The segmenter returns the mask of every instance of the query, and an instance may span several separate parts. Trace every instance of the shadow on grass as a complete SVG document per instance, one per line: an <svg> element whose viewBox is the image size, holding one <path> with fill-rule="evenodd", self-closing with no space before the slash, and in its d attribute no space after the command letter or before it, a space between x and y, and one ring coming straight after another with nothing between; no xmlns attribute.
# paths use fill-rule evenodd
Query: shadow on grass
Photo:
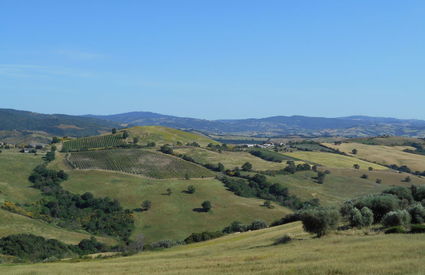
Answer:
<svg viewBox="0 0 425 275"><path fill-rule="evenodd" d="M200 208L193 208L192 210L195 212L201 213L205 213L209 211L204 210L206 209Z"/></svg>

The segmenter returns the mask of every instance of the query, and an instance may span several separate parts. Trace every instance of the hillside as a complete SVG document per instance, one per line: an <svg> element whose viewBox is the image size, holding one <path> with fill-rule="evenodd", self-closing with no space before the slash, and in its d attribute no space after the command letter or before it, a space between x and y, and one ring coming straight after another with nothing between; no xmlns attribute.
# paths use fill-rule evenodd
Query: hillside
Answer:
<svg viewBox="0 0 425 275"><path fill-rule="evenodd" d="M425 267L423 260L423 234L394 234L388 235L371 233L365 234L361 231L348 231L318 239L303 232L300 223L292 223L286 225L255 231L237 234L233 234L210 241L177 247L161 251L145 252L134 256L76 262L62 262L30 265L26 264L0 266L0 273L24 274L122 274L255 274L384 274L421 274ZM287 244L273 245L276 240L286 234L295 239Z"/></svg>
<svg viewBox="0 0 425 275"><path fill-rule="evenodd" d="M9 109L0 109L0 130L7 131L41 131L53 136L81 136L96 135L109 130L114 127L119 127L119 123L92 118L59 114L45 114Z"/></svg>

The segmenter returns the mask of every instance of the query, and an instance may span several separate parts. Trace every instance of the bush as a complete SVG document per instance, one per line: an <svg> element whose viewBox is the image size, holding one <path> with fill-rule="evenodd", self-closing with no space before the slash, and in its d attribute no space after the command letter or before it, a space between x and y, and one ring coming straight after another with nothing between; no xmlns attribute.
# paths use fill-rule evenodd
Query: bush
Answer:
<svg viewBox="0 0 425 275"><path fill-rule="evenodd" d="M195 193L196 189L193 185L189 185L187 188L187 193L191 194Z"/></svg>
<svg viewBox="0 0 425 275"><path fill-rule="evenodd" d="M339 219L339 212L332 208L324 208L319 207L315 208L311 208L301 212L301 219L305 231L316 234L317 237L321 237L328 233L329 230L336 229Z"/></svg>
<svg viewBox="0 0 425 275"><path fill-rule="evenodd" d="M394 195L390 194L380 194L376 195L368 195L360 198L355 201L353 205L359 209L366 207L373 211L374 218L374 222L380 222L383 216L387 213L391 211L398 210L399 208L399 202L398 198Z"/></svg>
<svg viewBox="0 0 425 275"><path fill-rule="evenodd" d="M177 245L181 245L182 244L181 242L177 242L172 240L161 240L156 242L155 242L151 244L150 245L152 249L165 248L170 248Z"/></svg>
<svg viewBox="0 0 425 275"><path fill-rule="evenodd" d="M204 201L201 205L203 210L206 212L209 212L211 210L212 206L210 201Z"/></svg>
<svg viewBox="0 0 425 275"><path fill-rule="evenodd" d="M236 232L243 232L247 231L247 226L238 221L234 221L228 226L223 229L222 232L228 234Z"/></svg>
<svg viewBox="0 0 425 275"><path fill-rule="evenodd" d="M295 213L293 214L289 214L278 220L271 223L270 226L271 227L285 224L297 221L301 220L300 219L300 215L299 213Z"/></svg>
<svg viewBox="0 0 425 275"><path fill-rule="evenodd" d="M425 233L425 225L421 224L412 224L411 227L410 233Z"/></svg>
<svg viewBox="0 0 425 275"><path fill-rule="evenodd" d="M406 200L409 202L413 202L413 198L412 193L410 189L406 187L402 187L400 186L398 187L393 187L382 192L385 194L390 194L394 195L400 199L401 200L405 199Z"/></svg>
<svg viewBox="0 0 425 275"><path fill-rule="evenodd" d="M412 223L417 224L424 223L425 221L425 209L420 203L416 203L408 208L407 210L411 216L412 220L411 221Z"/></svg>
<svg viewBox="0 0 425 275"><path fill-rule="evenodd" d="M367 227L372 225L374 221L374 216L372 210L366 207L363 207L361 210L363 225L363 226Z"/></svg>
<svg viewBox="0 0 425 275"><path fill-rule="evenodd" d="M187 244L188 244L196 242L200 242L205 241L212 239L214 239L220 237L224 235L222 232L217 231L215 232L207 232L197 233L193 233L183 241Z"/></svg>
<svg viewBox="0 0 425 275"><path fill-rule="evenodd" d="M406 231L404 227L400 226L395 226L391 227L386 230L385 229L385 234L399 234L406 233Z"/></svg>
<svg viewBox="0 0 425 275"><path fill-rule="evenodd" d="M290 236L286 235L284 235L284 236L278 239L274 242L274 245L285 244L290 242L291 240L292 242L292 238Z"/></svg>
<svg viewBox="0 0 425 275"><path fill-rule="evenodd" d="M251 225L248 226L248 230L256 230L263 229L268 227L266 222L265 222L261 220L257 220L253 222L252 221Z"/></svg>
<svg viewBox="0 0 425 275"><path fill-rule="evenodd" d="M407 225L410 223L411 219L410 214L405 210L398 210L396 211L392 211L388 213L384 216L382 220L382 224L386 227L399 226Z"/></svg>

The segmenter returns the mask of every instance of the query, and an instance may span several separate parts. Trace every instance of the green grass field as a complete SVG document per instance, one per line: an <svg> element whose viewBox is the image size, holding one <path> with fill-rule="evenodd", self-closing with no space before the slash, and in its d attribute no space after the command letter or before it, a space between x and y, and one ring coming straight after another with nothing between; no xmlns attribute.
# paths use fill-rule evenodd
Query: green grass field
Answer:
<svg viewBox="0 0 425 275"><path fill-rule="evenodd" d="M150 142L154 142L158 145L169 144L171 145L180 142L184 144L189 143L196 142L202 146L206 146L210 143L215 144L219 143L205 136L200 135L179 130L171 128L159 126L138 126L126 129L129 133L131 137L139 137L140 139L139 144L145 144Z"/></svg>
<svg viewBox="0 0 425 275"><path fill-rule="evenodd" d="M0 237L2 237L14 234L25 233L29 233L45 237L46 238L52 238L60 240L66 243L75 244L84 239L90 238L90 234L86 232L78 232L72 231L46 223L40 220L32 219L31 218L16 214L0 209ZM110 244L115 244L114 240L110 238L98 237L97 235L97 240Z"/></svg>
<svg viewBox="0 0 425 275"><path fill-rule="evenodd" d="M425 140L416 138L405 137L393 136L389 136L387 137L374 137L356 138L350 139L347 141L358 143L370 145L375 145L396 146L402 146L409 145L412 143L417 143L424 144L425 146Z"/></svg>
<svg viewBox="0 0 425 275"><path fill-rule="evenodd" d="M317 174L312 171L297 172L291 175L278 175L273 177L269 177L269 181L280 183L288 188L290 193L296 195L304 200L308 200L314 198L319 198L322 205L335 205L356 197L372 193L379 193L393 186L404 186L408 187L412 184L420 185L425 184L425 178L421 178L411 175L412 182L408 183L401 181L408 175L404 173L400 173L390 170L361 171L353 169L348 169L330 168L331 174L327 175L324 184L319 184L313 179ZM379 178L383 180L381 184L377 184L375 180ZM364 174L368 174L368 179L360 178Z"/></svg>
<svg viewBox="0 0 425 275"><path fill-rule="evenodd" d="M377 170L384 170L389 168L373 163L357 159L353 157L346 156L332 153L320 152L296 151L298 152L283 153L281 154L303 160L311 163L312 164L316 164L331 168L353 168L353 165L356 164L360 165L360 169L367 170L369 166Z"/></svg>
<svg viewBox="0 0 425 275"><path fill-rule="evenodd" d="M204 164L216 164L219 162L223 164L226 169L232 169L236 167L240 167L246 162L250 162L253 166L253 170L277 170L282 169L286 167L286 163L282 161L282 163L266 161L262 159L252 155L247 152L234 152L222 151L221 153L200 148L196 147L188 147L184 148L178 148L173 151L178 154L183 154L187 155L191 157L197 162Z"/></svg>
<svg viewBox="0 0 425 275"><path fill-rule="evenodd" d="M23 203L32 202L41 198L41 194L38 190L31 188L31 184L28 180L28 178L35 166L42 163L41 155L37 155L25 153L20 153L16 150L4 150L0 155L0 203L1 203L7 200L9 201Z"/></svg>
<svg viewBox="0 0 425 275"><path fill-rule="evenodd" d="M203 177L210 177L215 175L211 171L199 165L179 159L179 158L154 151L139 149L114 149L112 150L90 151L70 153L68 160L72 167L79 169L97 169L110 170L128 173L144 175L149 177L160 178L184 178L186 174L192 177L198 178Z"/></svg>
<svg viewBox="0 0 425 275"><path fill-rule="evenodd" d="M415 148L404 146L393 146L373 145L369 145L357 143L342 143L341 145L325 144L327 146L334 148L358 158L365 159L370 161L387 165L395 164L399 166L405 165L414 171L425 171L425 156L406 152L403 152L404 149L413 149ZM353 149L357 149L357 153L355 156L351 153Z"/></svg>
<svg viewBox="0 0 425 275"><path fill-rule="evenodd" d="M345 231L318 239L304 233L299 222L262 230L230 235L210 241L177 247L161 251L143 252L133 256L108 259L97 259L78 262L62 262L42 264L21 264L0 266L0 274L53 274L57 275L78 274L207 274L290 274L296 275L313 274L374 274L378 275L389 274L422 274L425 269L424 256L424 234L394 234L390 235L378 234L371 232L367 235L360 231ZM286 234L295 239L287 244L273 245L276 240Z"/></svg>
<svg viewBox="0 0 425 275"><path fill-rule="evenodd" d="M91 192L97 196L108 196L119 200L124 207L132 209L139 208L144 200L151 200L152 208L148 211L135 213L137 228L132 236L142 233L145 235L147 243L163 239L183 239L194 232L201 232L207 230L220 230L235 220L248 223L258 219L262 219L269 223L292 211L277 205L274 209L268 209L260 205L264 202L259 199L238 197L231 192L226 190L222 183L213 179L176 180L172 179L163 180L151 179L135 176L104 171L82 171L74 170L69 172L70 179L61 184L64 188L75 193ZM200 207L204 200L210 200L213 206L212 213L200 213L192 210ZM193 194L184 193L188 185L194 185L197 191ZM170 196L165 194L167 188L171 188L172 192Z"/></svg>
<svg viewBox="0 0 425 275"><path fill-rule="evenodd" d="M120 134L115 135L106 135L87 137L79 138L70 140L63 143L62 150L66 152L70 151L74 151L94 149L110 148L125 144L127 144Z"/></svg>

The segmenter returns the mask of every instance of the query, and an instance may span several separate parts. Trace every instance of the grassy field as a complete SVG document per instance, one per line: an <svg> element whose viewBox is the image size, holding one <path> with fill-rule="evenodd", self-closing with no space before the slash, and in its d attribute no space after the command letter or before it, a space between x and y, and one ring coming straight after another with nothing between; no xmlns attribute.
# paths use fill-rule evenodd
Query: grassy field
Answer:
<svg viewBox="0 0 425 275"><path fill-rule="evenodd" d="M352 142L365 144L372 145L376 145L395 146L402 146L409 145L412 143L417 143L425 145L425 140L416 138L404 137L392 136L388 136L390 137L378 137L356 138L350 139L347 141Z"/></svg>
<svg viewBox="0 0 425 275"><path fill-rule="evenodd" d="M207 230L220 230L235 220L248 223L256 219L262 219L268 222L276 220L291 211L277 205L273 210L261 206L262 200L238 197L231 192L226 190L222 183L214 179L168 180L149 179L141 177L104 171L82 171L74 170L69 172L71 177L61 185L65 188L75 193L91 192L97 196L108 196L119 200L124 207L132 209L139 208L143 200L151 200L152 208L148 211L136 212L136 230L133 235L141 233L145 235L147 243L163 239L183 239L193 232L199 232ZM200 207L204 200L210 200L213 206L212 213L201 213L193 210ZM193 194L184 193L188 185L194 185L197 191ZM171 195L166 195L166 188L173 190Z"/></svg>
<svg viewBox="0 0 425 275"><path fill-rule="evenodd" d="M206 146L210 143L215 144L219 143L207 137L197 134L187 132L171 128L164 127L160 126L138 126L126 129L129 133L131 137L139 137L140 139L139 144L145 144L150 142L154 142L158 145L169 144L171 145L180 142L184 144L196 142L202 146Z"/></svg>
<svg viewBox="0 0 425 275"><path fill-rule="evenodd" d="M192 177L200 178L201 177L210 177L215 175L212 172L205 168L196 164L182 160L176 157L154 151L139 149L115 149L111 150L90 151L70 153L68 160L73 167L79 169L97 169L110 170L128 173L145 175L145 176L157 178L184 178L186 174Z"/></svg>
<svg viewBox="0 0 425 275"><path fill-rule="evenodd" d="M284 155L304 160L312 164L316 164L331 168L352 168L354 164L360 165L360 169L365 170L369 169L367 167L372 167L373 169L382 170L389 169L385 167L374 163L361 160L351 157L332 153L320 152L296 151L298 152L282 153Z"/></svg>
<svg viewBox="0 0 425 275"><path fill-rule="evenodd" d="M67 141L63 142L62 150L66 152L69 151L75 151L93 149L110 148L125 144L127 143L122 138L121 134L117 134L115 135L106 135L87 137L74 139Z"/></svg>
<svg viewBox="0 0 425 275"><path fill-rule="evenodd" d="M25 153L20 153L16 150L4 150L0 155L0 203L1 203L7 200L22 203L32 202L41 198L41 195L39 191L30 187L31 185L28 178L35 166L42 163L41 155L37 155Z"/></svg>
<svg viewBox="0 0 425 275"><path fill-rule="evenodd" d="M425 171L425 156L411 153L403 152L404 149L412 149L414 148L403 146L393 146L373 145L369 145L357 143L342 143L341 145L325 144L327 146L334 148L351 155L352 149L357 149L357 154L352 156L387 165L395 164L399 166L406 165L414 171Z"/></svg>
<svg viewBox="0 0 425 275"><path fill-rule="evenodd" d="M348 169L330 168L331 174L327 175L324 184L319 184L313 179L317 174L312 171L298 172L291 175L278 175L273 177L269 177L269 181L280 183L288 188L290 193L296 195L304 200L308 200L314 198L319 198L322 205L332 205L339 204L347 200L360 196L372 193L378 193L393 186L404 186L408 187L412 184L420 185L425 184L425 179L414 176L411 176L412 181L408 183L401 181L408 175L404 173L400 173L390 170L361 171L353 169ZM377 184L375 180L379 178L383 180L381 184ZM368 174L368 179L360 178L364 174Z"/></svg>
<svg viewBox="0 0 425 275"><path fill-rule="evenodd" d="M334 234L318 239L303 233L300 222L285 225L261 230L238 234L233 234L210 241L177 247L161 251L145 252L133 256L108 259L101 259L78 262L64 262L41 264L4 265L0 267L0 273L7 274L119 274L258 274L316 274L380 274L423 274L425 250L424 234L398 234L388 235L371 233L367 235L357 231L348 231ZM278 245L272 245L276 240L286 234L290 235L294 240L286 244Z"/></svg>
<svg viewBox="0 0 425 275"><path fill-rule="evenodd" d="M260 158L254 156L247 152L232 152L222 151L221 153L208 150L196 147L189 147L185 148L178 148L174 150L175 153L188 155L198 162L204 164L210 163L211 164L216 164L220 162L224 165L226 169L232 169L236 167L240 167L246 162L250 162L253 166L253 170L278 170L286 167L286 163L284 162L281 163L266 161Z"/></svg>
<svg viewBox="0 0 425 275"><path fill-rule="evenodd" d="M16 214L0 209L0 237L7 236L13 234L26 233L30 233L48 238L52 238L60 240L66 243L75 244L84 239L90 238L91 234L84 232L76 232L67 230L63 228L57 227L39 220L33 219L20 215ZM97 239L103 242L110 244L114 244L116 242L110 238L97 237Z"/></svg>

